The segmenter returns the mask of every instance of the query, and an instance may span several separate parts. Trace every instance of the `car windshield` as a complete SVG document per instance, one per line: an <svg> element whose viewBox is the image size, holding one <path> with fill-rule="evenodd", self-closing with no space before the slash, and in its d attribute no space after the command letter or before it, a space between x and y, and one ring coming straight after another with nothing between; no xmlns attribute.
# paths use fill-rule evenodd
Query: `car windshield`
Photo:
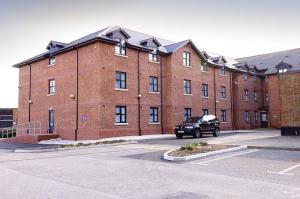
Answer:
<svg viewBox="0 0 300 199"><path fill-rule="evenodd" d="M190 118L183 122L186 123L196 123L203 117L192 117Z"/></svg>

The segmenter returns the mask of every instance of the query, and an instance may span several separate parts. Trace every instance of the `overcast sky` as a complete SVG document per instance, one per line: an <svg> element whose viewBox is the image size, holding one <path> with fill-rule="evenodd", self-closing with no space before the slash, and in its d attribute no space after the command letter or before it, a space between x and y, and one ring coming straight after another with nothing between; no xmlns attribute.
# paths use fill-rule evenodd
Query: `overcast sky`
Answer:
<svg viewBox="0 0 300 199"><path fill-rule="evenodd" d="M36 55L44 51L50 40L68 42L111 25L118 25L150 34L173 41L181 41L187 39L192 39L198 48L234 58L296 48L300 48L300 1L296 0L199 0L122 0L81 0L66 0L62 1L56 0L0 0L0 41L1 45L0 52L0 107L18 107L18 69L12 68L13 64Z"/></svg>

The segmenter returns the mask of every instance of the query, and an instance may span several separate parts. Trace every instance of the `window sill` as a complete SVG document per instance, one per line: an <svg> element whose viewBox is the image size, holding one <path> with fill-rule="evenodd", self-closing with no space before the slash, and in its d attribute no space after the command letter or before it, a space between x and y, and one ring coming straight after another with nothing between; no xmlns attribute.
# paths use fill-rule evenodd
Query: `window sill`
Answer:
<svg viewBox="0 0 300 199"><path fill-rule="evenodd" d="M149 60L150 63L159 64L161 62Z"/></svg>
<svg viewBox="0 0 300 199"><path fill-rule="evenodd" d="M126 58L128 58L128 56L127 55L117 54L115 52L115 56Z"/></svg>
<svg viewBox="0 0 300 199"><path fill-rule="evenodd" d="M115 123L115 126L127 126L129 124L127 123Z"/></svg>
<svg viewBox="0 0 300 199"><path fill-rule="evenodd" d="M192 96L192 94L184 94L184 96Z"/></svg>
<svg viewBox="0 0 300 199"><path fill-rule="evenodd" d="M47 94L47 96L55 96L55 94Z"/></svg>
<svg viewBox="0 0 300 199"><path fill-rule="evenodd" d="M220 76L226 77L227 75L220 74Z"/></svg>
<svg viewBox="0 0 300 199"><path fill-rule="evenodd" d="M219 98L222 100L227 100L227 98Z"/></svg>
<svg viewBox="0 0 300 199"><path fill-rule="evenodd" d="M192 68L191 64L190 66L188 65L187 65L182 65L187 68Z"/></svg>
<svg viewBox="0 0 300 199"><path fill-rule="evenodd" d="M160 94L160 92L153 92L149 91L149 94Z"/></svg>
<svg viewBox="0 0 300 199"><path fill-rule="evenodd" d="M210 73L207 71L201 70L201 72L206 73Z"/></svg>
<svg viewBox="0 0 300 199"><path fill-rule="evenodd" d="M160 125L160 122L150 122L149 125Z"/></svg>
<svg viewBox="0 0 300 199"><path fill-rule="evenodd" d="M207 99L209 99L209 96L202 96L202 98Z"/></svg>
<svg viewBox="0 0 300 199"><path fill-rule="evenodd" d="M55 64L48 64L48 68L49 67L55 66Z"/></svg>
<svg viewBox="0 0 300 199"><path fill-rule="evenodd" d="M228 124L228 122L221 122L221 124Z"/></svg>
<svg viewBox="0 0 300 199"><path fill-rule="evenodd" d="M116 88L114 89L117 91L128 91L128 89Z"/></svg>

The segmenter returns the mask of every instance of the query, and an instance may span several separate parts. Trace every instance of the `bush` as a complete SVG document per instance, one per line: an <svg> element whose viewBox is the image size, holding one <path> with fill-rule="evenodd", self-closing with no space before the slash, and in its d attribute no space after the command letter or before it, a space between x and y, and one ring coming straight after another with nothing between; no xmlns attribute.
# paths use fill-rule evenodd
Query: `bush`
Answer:
<svg viewBox="0 0 300 199"><path fill-rule="evenodd" d="M206 146L209 144L206 142L201 142L197 143L187 144L180 147L180 151L187 150L192 151L190 150L194 150L199 146Z"/></svg>
<svg viewBox="0 0 300 199"><path fill-rule="evenodd" d="M207 146L209 144L206 142L199 142L199 145L202 146Z"/></svg>
<svg viewBox="0 0 300 199"><path fill-rule="evenodd" d="M199 145L199 143L193 143L191 144L187 144L180 147L180 150L195 150Z"/></svg>

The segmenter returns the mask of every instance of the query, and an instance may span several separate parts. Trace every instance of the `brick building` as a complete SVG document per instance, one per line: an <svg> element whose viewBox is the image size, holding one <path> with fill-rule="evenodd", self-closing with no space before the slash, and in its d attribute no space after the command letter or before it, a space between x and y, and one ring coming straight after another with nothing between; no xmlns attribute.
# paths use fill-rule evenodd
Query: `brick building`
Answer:
<svg viewBox="0 0 300 199"><path fill-rule="evenodd" d="M260 118L265 117L262 113L268 113L264 102L266 90L264 70L247 64L244 60L239 62L220 56L216 56L198 49L190 39L180 42L174 42L117 26L112 26L99 31L67 44L60 42L51 41L47 47L47 52L15 65L19 70L20 83L19 88L19 123L39 121L42 125L42 133L56 133L64 139L96 139L114 136L172 133L174 126L189 117L205 114L213 114L220 118L222 130L255 128L261 126ZM256 91L256 99L251 99ZM247 73L248 80L244 79ZM240 121L242 117L245 121Z"/></svg>
<svg viewBox="0 0 300 199"><path fill-rule="evenodd" d="M264 99L264 108L267 112L267 118L268 126L277 128L281 128L282 135L300 135L300 98L299 87L300 79L299 81L300 63L300 49L294 49L290 50L272 53L238 59L236 60L256 68L260 71L258 74L263 75L264 83L263 87Z"/></svg>

